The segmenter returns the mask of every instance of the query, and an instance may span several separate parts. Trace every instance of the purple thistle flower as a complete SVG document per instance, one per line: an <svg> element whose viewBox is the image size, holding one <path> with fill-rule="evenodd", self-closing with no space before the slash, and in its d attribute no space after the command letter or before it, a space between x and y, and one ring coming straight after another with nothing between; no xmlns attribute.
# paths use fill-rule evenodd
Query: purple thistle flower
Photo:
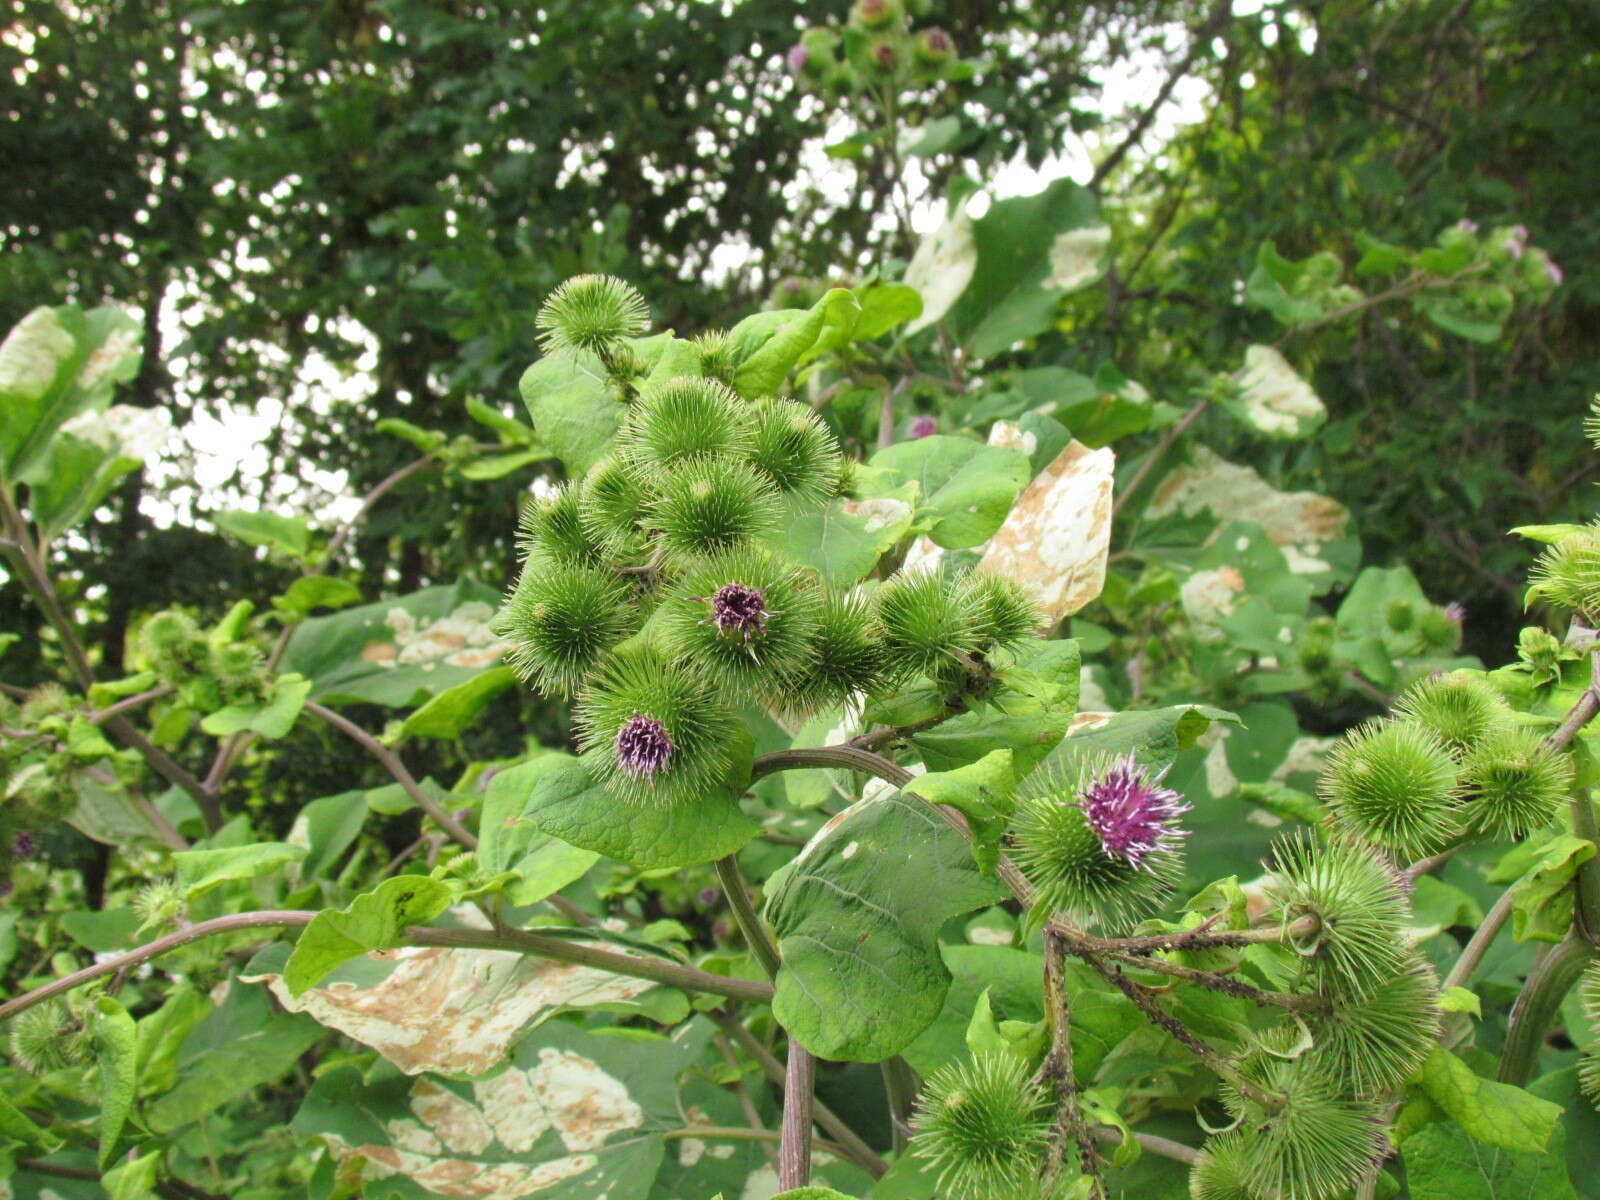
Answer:
<svg viewBox="0 0 1600 1200"><path fill-rule="evenodd" d="M746 644L752 637L764 634L766 621L770 613L766 606L764 590L731 581L719 588L710 598L691 597L698 602L708 602L711 606L711 615L699 623L714 623L720 634L739 633Z"/></svg>
<svg viewBox="0 0 1600 1200"><path fill-rule="evenodd" d="M1189 831L1172 828L1169 823L1192 808L1177 791L1159 786L1170 767L1150 778L1131 752L1115 760L1109 768L1082 791L1079 800L1072 802L1083 811L1088 825L1096 835L1108 857L1120 858L1136 869L1154 870L1144 863L1145 857L1171 853L1177 840L1187 836Z"/></svg>
<svg viewBox="0 0 1600 1200"><path fill-rule="evenodd" d="M615 751L618 764L624 772L635 778L649 778L667 767L674 749L673 743L661 723L655 718L635 713L616 735Z"/></svg>
<svg viewBox="0 0 1600 1200"><path fill-rule="evenodd" d="M798 75L805 69L809 58L809 53L805 45L797 43L786 52L786 64L791 74Z"/></svg>
<svg viewBox="0 0 1600 1200"><path fill-rule="evenodd" d="M24 831L15 835L12 844L12 853L14 857L21 859L28 859L32 858L37 848L35 839L32 833Z"/></svg>
<svg viewBox="0 0 1600 1200"><path fill-rule="evenodd" d="M930 415L923 414L914 417L910 423L908 432L911 439L917 439L933 435L938 427L936 418Z"/></svg>
<svg viewBox="0 0 1600 1200"><path fill-rule="evenodd" d="M1464 621L1467 610L1460 602L1452 601L1445 606L1444 615L1447 620L1457 625L1461 625Z"/></svg>

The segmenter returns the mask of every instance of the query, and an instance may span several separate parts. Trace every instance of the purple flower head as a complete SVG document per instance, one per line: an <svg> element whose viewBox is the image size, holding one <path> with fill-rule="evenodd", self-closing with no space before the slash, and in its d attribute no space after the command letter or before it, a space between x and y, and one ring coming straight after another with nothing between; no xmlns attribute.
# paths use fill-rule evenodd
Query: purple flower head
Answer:
<svg viewBox="0 0 1600 1200"><path fill-rule="evenodd" d="M894 66L898 57L898 52L893 43L885 41L875 44L870 51L871 58L881 68L888 69Z"/></svg>
<svg viewBox="0 0 1600 1200"><path fill-rule="evenodd" d="M737 633L747 644L752 637L759 636L765 632L766 619L771 613L765 604L765 590L734 582L721 586L710 598L693 597L697 602L710 603L712 614L699 623L714 623L720 634Z"/></svg>
<svg viewBox="0 0 1600 1200"><path fill-rule="evenodd" d="M805 69L809 58L809 53L805 45L797 43L788 50L786 56L786 64L791 74L798 75Z"/></svg>
<svg viewBox="0 0 1600 1200"><path fill-rule="evenodd" d="M949 55L953 49L953 42L949 34L941 28L934 27L924 32L921 39L921 43L924 53L932 57L941 58Z"/></svg>
<svg viewBox="0 0 1600 1200"><path fill-rule="evenodd" d="M917 439L933 435L938 427L936 418L930 415L924 414L916 416L910 423L908 436L912 439Z"/></svg>
<svg viewBox="0 0 1600 1200"><path fill-rule="evenodd" d="M1514 259L1521 259L1525 251L1529 233L1525 226L1519 224L1510 228L1507 234L1505 245L1506 252Z"/></svg>
<svg viewBox="0 0 1600 1200"><path fill-rule="evenodd" d="M661 723L655 718L635 713L616 735L615 750L618 764L624 772L635 778L649 778L667 767L674 749L673 743Z"/></svg>
<svg viewBox="0 0 1600 1200"><path fill-rule="evenodd" d="M1177 840L1188 835L1188 831L1172 828L1170 823L1192 808L1177 791L1159 786L1168 769L1151 778L1130 753L1115 760L1107 770L1088 785L1073 804L1083 810L1088 825L1096 835L1108 857L1121 858L1134 868L1150 870L1144 860L1148 857L1171 853Z"/></svg>
<svg viewBox="0 0 1600 1200"><path fill-rule="evenodd" d="M1462 218L1457 224L1456 228L1459 230L1469 234L1474 234L1479 231L1479 227L1477 223L1467 218Z"/></svg>
<svg viewBox="0 0 1600 1200"><path fill-rule="evenodd" d="M1560 286L1564 279L1564 274L1561 268L1553 261L1547 260L1545 265L1546 273L1550 281L1553 286Z"/></svg>
<svg viewBox="0 0 1600 1200"><path fill-rule="evenodd" d="M14 857L21 859L31 859L36 851L36 841L32 833L24 831L15 835L12 844L12 853Z"/></svg>
<svg viewBox="0 0 1600 1200"><path fill-rule="evenodd" d="M1445 606L1444 615L1448 621L1459 626L1463 623L1467 610L1460 602L1453 601Z"/></svg>

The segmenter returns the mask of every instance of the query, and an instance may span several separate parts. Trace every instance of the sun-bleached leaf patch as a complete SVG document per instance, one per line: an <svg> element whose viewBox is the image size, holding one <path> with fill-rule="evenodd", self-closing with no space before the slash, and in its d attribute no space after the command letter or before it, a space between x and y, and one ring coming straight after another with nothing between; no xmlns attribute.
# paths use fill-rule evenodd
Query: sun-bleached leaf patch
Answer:
<svg viewBox="0 0 1600 1200"><path fill-rule="evenodd" d="M290 1012L306 1012L317 1021L375 1049L408 1075L429 1071L477 1075L501 1063L519 1038L562 1009L631 1002L658 984L583 966L497 950L412 947L374 952L338 968L321 983L292 998L267 951L253 960L246 982L264 982ZM592 943L601 948L616 949L608 943Z"/></svg>
<svg viewBox="0 0 1600 1200"><path fill-rule="evenodd" d="M1292 572L1299 575L1330 575L1336 570L1325 554L1328 543L1344 540L1348 535L1350 512L1334 499L1314 492L1284 492L1270 486L1254 469L1227 461L1200 444L1191 449L1191 462L1170 472L1154 493L1144 515L1154 518L1169 515L1189 516L1209 512L1223 522L1252 522L1263 527L1269 539L1281 549Z"/></svg>
<svg viewBox="0 0 1600 1200"><path fill-rule="evenodd" d="M917 291L922 299L922 314L907 325L904 335L909 336L940 321L966 288L975 272L977 257L972 220L961 211L922 240L908 265L903 282Z"/></svg>
<svg viewBox="0 0 1600 1200"><path fill-rule="evenodd" d="M635 1037L615 1037L556 1021L523 1039L501 1071L482 1078L407 1077L386 1063L365 1072L346 1065L320 1075L293 1122L298 1133L319 1139L367 1197L423 1200L430 1194L486 1200L512 1200L537 1193L544 1200L645 1199L665 1157L664 1132L681 1124L676 1097L677 1074L704 1053L712 1030L702 1019L644 1048Z"/></svg>
<svg viewBox="0 0 1600 1200"><path fill-rule="evenodd" d="M1057 236L1051 246L1049 261L1050 271L1041 287L1074 290L1097 280L1104 274L1111 237L1110 227L1099 225L1067 231Z"/></svg>
<svg viewBox="0 0 1600 1200"><path fill-rule="evenodd" d="M1275 438L1296 439L1307 437L1326 420L1326 408L1315 392L1275 348L1263 345L1251 345L1246 352L1237 396L1224 403L1230 412L1259 433Z"/></svg>
<svg viewBox="0 0 1600 1200"><path fill-rule="evenodd" d="M1021 493L1005 520L986 546L977 569L1010 578L1025 588L1040 609L1046 627L1081 609L1099 594L1104 585L1111 527L1114 456L1110 447L1093 450L1073 441Z"/></svg>

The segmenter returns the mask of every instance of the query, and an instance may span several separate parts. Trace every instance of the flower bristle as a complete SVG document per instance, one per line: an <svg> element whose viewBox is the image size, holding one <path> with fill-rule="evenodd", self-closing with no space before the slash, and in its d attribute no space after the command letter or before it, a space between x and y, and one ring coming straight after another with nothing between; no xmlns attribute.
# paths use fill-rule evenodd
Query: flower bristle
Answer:
<svg viewBox="0 0 1600 1200"><path fill-rule="evenodd" d="M1016 1055L986 1054L946 1065L929 1077L918 1099L909 1152L929 1163L938 1176L940 1190L956 1200L1014 1200L1039 1194L1037 1186L1053 1120L1052 1107L1042 1089L1032 1082L1027 1066Z"/></svg>
<svg viewBox="0 0 1600 1200"><path fill-rule="evenodd" d="M617 441L623 455L652 468L669 468L705 458L744 457L751 448L754 433L748 404L716 380L691 376L676 377L646 391L631 407Z"/></svg>
<svg viewBox="0 0 1600 1200"><path fill-rule="evenodd" d="M822 596L820 582L810 573L755 547L724 552L686 566L660 612L660 642L665 655L740 700L779 701L787 680L802 673L809 664Z"/></svg>
<svg viewBox="0 0 1600 1200"><path fill-rule="evenodd" d="M1237 1132L1251 1150L1242 1182L1248 1193L1285 1200L1336 1200L1379 1160L1386 1150L1383 1115L1377 1100L1345 1097L1304 1058L1289 1060L1263 1055L1241 1064L1248 1078L1280 1101L1271 1109L1250 1100L1233 1099L1244 1118Z"/></svg>
<svg viewBox="0 0 1600 1200"><path fill-rule="evenodd" d="M1554 821L1571 794L1574 777L1573 763L1566 754L1546 748L1536 731L1508 727L1485 736L1465 757L1462 764L1463 812L1472 829L1494 838L1510 839Z"/></svg>
<svg viewBox="0 0 1600 1200"><path fill-rule="evenodd" d="M980 643L970 594L960 586L960 578L939 569L896 574L875 591L874 601L888 665L900 678L934 673L959 663L977 650Z"/></svg>
<svg viewBox="0 0 1600 1200"><path fill-rule="evenodd" d="M724 780L730 770L740 722L722 698L703 680L652 650L625 646L605 658L589 676L575 706L578 738L584 760L597 780L625 802L666 808L700 799ZM663 742L671 751L646 772L627 756L653 743L659 750ZM659 735L635 718L659 725Z"/></svg>
<svg viewBox="0 0 1600 1200"><path fill-rule="evenodd" d="M1012 859L1038 892L1029 920L1038 924L1058 910L1080 921L1120 932L1158 906L1171 892L1182 871L1181 832L1169 824L1182 809L1165 800L1149 845L1133 858L1116 850L1091 819L1085 795L1122 768L1117 761L1100 756L1078 756L1040 769L1030 776L1019 794L1012 819Z"/></svg>
<svg viewBox="0 0 1600 1200"><path fill-rule="evenodd" d="M1191 1200L1259 1200L1245 1185L1253 1153L1242 1133L1233 1131L1207 1139L1191 1169L1189 1187Z"/></svg>
<svg viewBox="0 0 1600 1200"><path fill-rule="evenodd" d="M583 479L578 494L578 519L583 533L611 561L628 562L643 552L645 540L639 521L648 493L648 475L634 464L618 456L608 456L593 465Z"/></svg>
<svg viewBox="0 0 1600 1200"><path fill-rule="evenodd" d="M1375 850L1351 840L1337 839L1321 844L1306 832L1276 842L1267 892L1273 907L1273 921L1287 925L1306 917L1315 917L1317 928L1294 941L1309 970L1316 989L1330 996L1357 995L1402 973L1411 959L1405 933L1411 914L1400 877L1391 864Z"/></svg>
<svg viewBox="0 0 1600 1200"><path fill-rule="evenodd" d="M770 484L746 463L729 460L695 460L662 475L657 493L647 504L647 523L658 532L661 544L669 553L685 558L701 558L744 545L776 526L780 503Z"/></svg>
<svg viewBox="0 0 1600 1200"><path fill-rule="evenodd" d="M812 504L819 504L828 498L837 484L842 456L838 443L824 422L807 406L783 399L768 398L751 405L751 418L754 432L749 458L754 466L773 481L779 490Z"/></svg>
<svg viewBox="0 0 1600 1200"><path fill-rule="evenodd" d="M980 649L986 653L995 648L1008 649L1039 635L1041 620L1037 607L1024 589L1012 580L984 572L975 572L964 579L961 586L967 594L966 601L975 616L975 629L982 643Z"/></svg>
<svg viewBox="0 0 1600 1200"><path fill-rule="evenodd" d="M1361 1096L1373 1096L1401 1085L1436 1046L1440 1025L1438 978L1430 964L1414 955L1400 972L1353 995L1332 997L1328 1011L1305 1015L1314 1044L1305 1057L1312 1068L1322 1073L1338 1090Z"/></svg>
<svg viewBox="0 0 1600 1200"><path fill-rule="evenodd" d="M1600 619L1600 522L1588 526L1547 547L1536 562L1529 576L1531 591L1541 598L1579 613L1592 626Z"/></svg>
<svg viewBox="0 0 1600 1200"><path fill-rule="evenodd" d="M558 286L543 303L535 319L536 327L542 331L541 345L546 353L562 350L603 354L622 339L638 336L644 332L648 321L648 307L638 291L623 281L608 275L586 274L573 277Z"/></svg>
<svg viewBox="0 0 1600 1200"><path fill-rule="evenodd" d="M1399 854L1415 859L1437 851L1461 831L1458 767L1448 750L1431 731L1411 721L1371 721L1350 732L1331 752L1318 783L1318 792L1342 828Z"/></svg>
<svg viewBox="0 0 1600 1200"><path fill-rule="evenodd" d="M1492 732L1511 726L1511 707L1492 685L1467 671L1456 671L1422 680L1409 688L1394 702L1393 711L1397 717L1413 722L1429 730L1458 761L1477 742Z"/></svg>
<svg viewBox="0 0 1600 1200"><path fill-rule="evenodd" d="M571 697L606 651L636 629L638 618L628 587L609 571L535 558L526 563L517 584L498 612L493 628L512 645L506 658L522 679L544 693Z"/></svg>
<svg viewBox="0 0 1600 1200"><path fill-rule="evenodd" d="M810 712L832 704L845 703L854 696L874 692L882 682L885 668L884 653L871 602L858 593L841 594L825 594L819 609L810 652L803 669L787 681L785 707L796 712Z"/></svg>
<svg viewBox="0 0 1600 1200"><path fill-rule="evenodd" d="M528 499L523 505L519 517L519 546L524 559L540 558L548 561L579 565L597 565L603 557L600 545L585 528L581 519L578 488L569 483L560 485L552 495Z"/></svg>

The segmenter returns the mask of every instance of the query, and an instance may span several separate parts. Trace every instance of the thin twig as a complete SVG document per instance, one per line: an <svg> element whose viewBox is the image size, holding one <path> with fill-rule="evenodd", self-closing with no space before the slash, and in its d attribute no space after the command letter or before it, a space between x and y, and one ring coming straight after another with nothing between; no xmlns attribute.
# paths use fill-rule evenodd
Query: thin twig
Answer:
<svg viewBox="0 0 1600 1200"><path fill-rule="evenodd" d="M305 701L304 711L319 718L355 741L386 769L407 794L437 825L468 850L477 850L478 839L461 825L423 790L398 756L369 733L338 713L312 701Z"/></svg>
<svg viewBox="0 0 1600 1200"><path fill-rule="evenodd" d="M90 724L98 725L111 718L144 704L172 693L175 689L170 685L162 685L147 691L128 697L101 710L87 714L85 718Z"/></svg>
<svg viewBox="0 0 1600 1200"><path fill-rule="evenodd" d="M1055 1093L1056 1116L1049 1144L1047 1167L1052 1176L1060 1176L1064 1166L1066 1143L1069 1137L1078 1147L1080 1171L1090 1178L1090 1200L1105 1200L1105 1184L1098 1153L1079 1104L1071 1044L1071 999L1064 981L1065 948L1060 934L1048 929L1044 932L1044 984L1045 1014L1051 1030L1050 1047L1036 1077L1037 1084L1052 1086Z"/></svg>
<svg viewBox="0 0 1600 1200"><path fill-rule="evenodd" d="M1289 993L1266 990L1222 974L1196 969L1159 958L1111 953L1107 956L1118 962L1249 1001L1264 1007L1276 1007L1292 1011L1328 1011L1329 1005L1324 997L1311 993Z"/></svg>
<svg viewBox="0 0 1600 1200"><path fill-rule="evenodd" d="M1114 521L1156 465L1170 448L1212 404L1209 398L1202 398L1178 422L1164 430L1157 442L1120 494L1113 502L1111 516Z"/></svg>
<svg viewBox="0 0 1600 1200"><path fill-rule="evenodd" d="M734 856L730 855L716 861L715 869L734 916L749 949L759 962L769 978L776 979L780 962L778 949L769 936L752 904L747 886Z"/></svg>

